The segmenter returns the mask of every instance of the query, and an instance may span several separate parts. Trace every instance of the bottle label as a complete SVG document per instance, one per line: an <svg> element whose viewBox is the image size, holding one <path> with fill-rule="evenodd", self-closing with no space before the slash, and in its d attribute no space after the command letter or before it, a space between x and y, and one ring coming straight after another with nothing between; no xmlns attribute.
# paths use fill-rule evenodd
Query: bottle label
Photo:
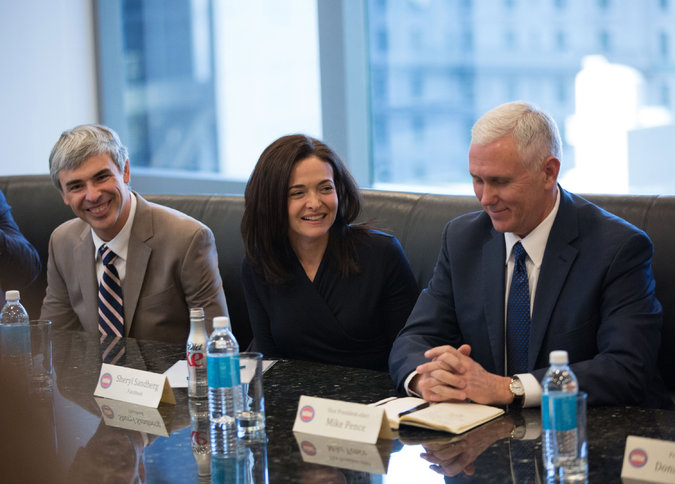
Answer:
<svg viewBox="0 0 675 484"><path fill-rule="evenodd" d="M193 367L200 368L205 367L204 357L204 353L200 352L188 352L187 355L187 362L188 366Z"/></svg>
<svg viewBox="0 0 675 484"><path fill-rule="evenodd" d="M577 426L577 415L576 408L577 394L563 393L555 395L542 395L542 426L544 430L566 431L575 429ZM553 405L553 429L551 426L550 408L549 405Z"/></svg>
<svg viewBox="0 0 675 484"><path fill-rule="evenodd" d="M549 394L542 394L541 400L541 404L542 426L543 430L551 430L551 426L549 412Z"/></svg>
<svg viewBox="0 0 675 484"><path fill-rule="evenodd" d="M207 372L208 386L212 388L232 387L240 385L240 373L239 355L207 355Z"/></svg>
<svg viewBox="0 0 675 484"><path fill-rule="evenodd" d="M204 367L206 363L205 360L204 348L204 344L196 344L188 342L187 345L187 362L188 366L200 368Z"/></svg>
<svg viewBox="0 0 675 484"><path fill-rule="evenodd" d="M0 327L0 337L1 345L0 356L5 355L9 356L20 355L26 355L30 357L31 353L31 345L30 326L27 324L12 324Z"/></svg>

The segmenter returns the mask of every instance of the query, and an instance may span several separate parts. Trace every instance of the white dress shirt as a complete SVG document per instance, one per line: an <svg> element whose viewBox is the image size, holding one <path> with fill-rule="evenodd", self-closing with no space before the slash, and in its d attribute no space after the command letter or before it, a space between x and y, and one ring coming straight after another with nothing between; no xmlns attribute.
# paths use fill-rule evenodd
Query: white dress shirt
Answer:
<svg viewBox="0 0 675 484"><path fill-rule="evenodd" d="M135 195L130 191L131 199L131 205L128 219L120 232L114 238L107 242L104 241L97 236L92 229L92 236L94 244L94 256L96 263L97 280L100 285L103 273L103 265L99 250L102 245L106 245L117 255L117 259L114 261L114 265L117 270L121 282L124 281L126 273L126 266L128 246L131 229L135 215L137 203Z"/></svg>
<svg viewBox="0 0 675 484"><path fill-rule="evenodd" d="M552 226L558 211L560 200L560 193L558 188L556 195L556 200L553 208L544 220L531 232L524 239L509 231L504 234L506 250L506 258L505 262L506 268L504 329L506 334L508 300L512 276L515 264L515 258L513 254L513 247L519 240L527 253L526 266L529 281L530 303L530 314L531 316L540 271L547 243ZM540 405L542 390L538 380L530 373L517 375L522 382L525 390L523 406L528 407ZM505 337L504 346L504 368L507 368L507 348Z"/></svg>

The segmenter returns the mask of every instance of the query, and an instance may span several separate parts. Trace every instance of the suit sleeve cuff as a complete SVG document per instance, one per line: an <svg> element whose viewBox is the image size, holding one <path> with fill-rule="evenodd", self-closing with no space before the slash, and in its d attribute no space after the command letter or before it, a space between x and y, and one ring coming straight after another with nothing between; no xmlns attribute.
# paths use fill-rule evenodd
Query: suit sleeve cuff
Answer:
<svg viewBox="0 0 675 484"><path fill-rule="evenodd" d="M410 386L411 381L415 375L417 375L416 371L412 371L407 377L404 382L404 387L407 395L409 396L420 397L421 399L421 395L411 389Z"/></svg>
<svg viewBox="0 0 675 484"><path fill-rule="evenodd" d="M523 407L533 407L540 406L541 402L542 389L538 381L534 375L527 373L529 374L520 374L516 375L521 381L523 385L525 393L523 403Z"/></svg>

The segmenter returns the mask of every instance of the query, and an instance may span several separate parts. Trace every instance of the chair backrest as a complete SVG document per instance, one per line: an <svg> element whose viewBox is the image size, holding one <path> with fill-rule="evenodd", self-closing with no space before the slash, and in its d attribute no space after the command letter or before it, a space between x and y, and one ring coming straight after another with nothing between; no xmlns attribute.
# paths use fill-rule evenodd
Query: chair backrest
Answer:
<svg viewBox="0 0 675 484"><path fill-rule="evenodd" d="M440 245L441 230L450 219L481 208L475 197L363 190L363 212L359 220L373 221L376 227L397 237L401 243L420 287L425 287L432 275ZM623 218L646 232L654 243L655 253L652 263L656 282L656 294L663 306L664 320L659 360L660 368L669 388L675 391L675 276L675 197L670 196L591 195L585 197L590 201ZM219 265L234 331L242 347L246 347L252 338L252 334L240 279L241 262L244 256L244 249L240 233L240 224L244 207L243 196L236 195L147 195L148 200L177 209L201 221L211 228L215 236L219 258ZM61 223L73 217L72 211L63 202L47 175L0 176L0 187L11 206L14 217L25 236L36 248L43 263L43 271L37 280L22 291L22 300L32 317L37 317L45 293L48 243L51 232Z"/></svg>

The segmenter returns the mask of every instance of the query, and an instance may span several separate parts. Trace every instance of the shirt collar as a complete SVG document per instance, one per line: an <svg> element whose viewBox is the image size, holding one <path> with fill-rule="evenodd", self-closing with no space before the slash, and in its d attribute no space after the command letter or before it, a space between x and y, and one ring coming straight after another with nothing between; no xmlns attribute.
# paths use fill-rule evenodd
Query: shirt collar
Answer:
<svg viewBox="0 0 675 484"><path fill-rule="evenodd" d="M537 268L541 267L547 242L551 229L559 208L560 200L560 188L557 187L555 204L552 210L542 222L523 239L514 233L510 232L505 232L506 258L505 263L507 263L511 257L513 246L520 241L527 254Z"/></svg>
<svg viewBox="0 0 675 484"><path fill-rule="evenodd" d="M92 229L91 231L95 250L94 254L97 261L100 257L99 252L100 247L105 244L117 255L117 257L123 260L127 260L127 252L131 229L135 215L137 204L136 195L131 191L131 205L128 219L122 229L114 238L107 242L104 241L98 237Z"/></svg>

